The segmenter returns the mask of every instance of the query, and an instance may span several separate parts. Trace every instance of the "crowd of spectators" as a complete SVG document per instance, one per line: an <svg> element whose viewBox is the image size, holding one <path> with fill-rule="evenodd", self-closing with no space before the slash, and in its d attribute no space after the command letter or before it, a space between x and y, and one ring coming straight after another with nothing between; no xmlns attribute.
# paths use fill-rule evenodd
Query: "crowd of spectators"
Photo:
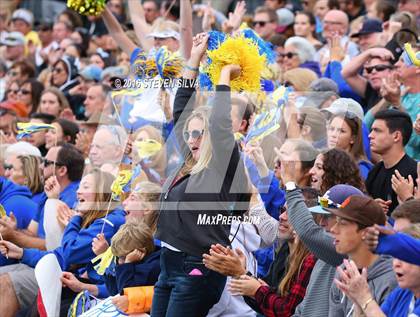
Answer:
<svg viewBox="0 0 420 317"><path fill-rule="evenodd" d="M0 311L2 316L46 316L42 295L35 274L35 267L46 254L54 254L62 270L60 316L77 316L90 308L82 303L90 298L97 303L111 296L116 309L130 315L145 313L155 316L290 316L332 317L357 316L420 316L420 4L418 0L219 0L201 1L179 0L107 0L104 10L95 16L80 15L60 0L0 0ZM233 84L244 71L240 65L224 64L210 92L201 80L213 30L234 36L247 27L270 48L275 60L264 67L260 92L234 91ZM154 58L160 48L182 59L182 79L188 80L180 87L120 87L139 82L138 64L142 54ZM247 142L259 114L272 106L269 101L280 86L288 92L275 128L256 141ZM116 195L115 186L123 170L133 174L129 187ZM29 123L39 128L22 135L17 123Z"/></svg>

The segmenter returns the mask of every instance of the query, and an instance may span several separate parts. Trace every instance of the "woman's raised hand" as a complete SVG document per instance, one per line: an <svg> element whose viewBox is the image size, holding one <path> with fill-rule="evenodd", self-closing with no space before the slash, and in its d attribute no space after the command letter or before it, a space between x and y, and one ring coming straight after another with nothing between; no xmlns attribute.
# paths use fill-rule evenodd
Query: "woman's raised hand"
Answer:
<svg viewBox="0 0 420 317"><path fill-rule="evenodd" d="M194 65L190 65L188 66L197 67L200 62L207 49L207 45L209 36L207 33L200 33L193 37L193 45L191 50L191 54L190 61L194 63Z"/></svg>

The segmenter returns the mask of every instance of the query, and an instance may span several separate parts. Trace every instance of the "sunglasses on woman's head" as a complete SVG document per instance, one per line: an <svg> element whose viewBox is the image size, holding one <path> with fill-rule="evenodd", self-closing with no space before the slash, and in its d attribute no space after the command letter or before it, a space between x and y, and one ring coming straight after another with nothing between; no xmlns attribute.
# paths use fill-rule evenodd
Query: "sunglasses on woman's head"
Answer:
<svg viewBox="0 0 420 317"><path fill-rule="evenodd" d="M374 69L377 72L381 72L388 69L393 69L393 66L391 65L374 65L376 66L366 67L364 69L369 75Z"/></svg>
<svg viewBox="0 0 420 317"><path fill-rule="evenodd" d="M187 131L184 132L183 136L185 141L187 142L190 138L197 139L203 135L204 130L192 130L191 132Z"/></svg>

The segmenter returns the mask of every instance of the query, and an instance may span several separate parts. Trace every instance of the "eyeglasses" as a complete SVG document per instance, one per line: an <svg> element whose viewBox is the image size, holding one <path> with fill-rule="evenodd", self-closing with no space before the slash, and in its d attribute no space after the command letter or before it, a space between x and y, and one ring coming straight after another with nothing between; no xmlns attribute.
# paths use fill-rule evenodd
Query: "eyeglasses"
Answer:
<svg viewBox="0 0 420 317"><path fill-rule="evenodd" d="M258 25L262 27L263 27L268 23L270 23L270 21L253 21L252 23L253 27L257 26Z"/></svg>
<svg viewBox="0 0 420 317"><path fill-rule="evenodd" d="M323 22L324 26L327 25L340 25L344 24L342 22L332 21L328 21L324 20Z"/></svg>
<svg viewBox="0 0 420 317"><path fill-rule="evenodd" d="M6 91L6 95L10 93L19 94L17 93L22 93L24 95L32 94L30 90L22 89L13 90L15 89L9 89L7 90Z"/></svg>
<svg viewBox="0 0 420 317"><path fill-rule="evenodd" d="M201 137L204 131L204 130L194 130L190 132L189 131L185 131L183 135L185 142L187 142L190 138L197 139Z"/></svg>
<svg viewBox="0 0 420 317"><path fill-rule="evenodd" d="M55 164L57 166L65 166L65 164L57 162L56 162L46 159L43 160L44 167L49 167L47 166Z"/></svg>
<svg viewBox="0 0 420 317"><path fill-rule="evenodd" d="M298 55L297 53L289 52L287 53L280 53L279 55L284 58L285 57L289 59L292 59L293 57Z"/></svg>
<svg viewBox="0 0 420 317"><path fill-rule="evenodd" d="M19 90L9 89L6 90L6 95L10 93L18 94Z"/></svg>
<svg viewBox="0 0 420 317"><path fill-rule="evenodd" d="M27 95L31 94L31 91L29 90L23 89L19 89L17 93L19 93L19 92L23 94L23 95Z"/></svg>
<svg viewBox="0 0 420 317"><path fill-rule="evenodd" d="M12 164L8 164L5 163L4 162L3 167L5 170L9 170L13 169L13 165Z"/></svg>
<svg viewBox="0 0 420 317"><path fill-rule="evenodd" d="M374 70L377 72L381 72L387 69L393 69L393 66L391 65L374 65L376 66L366 67L364 69L368 75L369 74L372 73L373 69Z"/></svg>

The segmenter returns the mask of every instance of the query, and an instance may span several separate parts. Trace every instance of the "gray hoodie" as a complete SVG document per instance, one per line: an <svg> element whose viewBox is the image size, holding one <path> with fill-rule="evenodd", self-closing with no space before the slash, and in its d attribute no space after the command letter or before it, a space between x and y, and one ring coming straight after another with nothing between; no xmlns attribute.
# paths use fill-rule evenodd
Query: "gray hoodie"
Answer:
<svg viewBox="0 0 420 317"><path fill-rule="evenodd" d="M380 306L387 295L398 285L393 271L392 262L392 257L386 256L379 256L377 260L369 267L367 272L368 274L367 279L370 290L373 297ZM354 305L352 301L340 291L334 283L333 283L330 290L329 311L329 317L349 317L353 315Z"/></svg>

